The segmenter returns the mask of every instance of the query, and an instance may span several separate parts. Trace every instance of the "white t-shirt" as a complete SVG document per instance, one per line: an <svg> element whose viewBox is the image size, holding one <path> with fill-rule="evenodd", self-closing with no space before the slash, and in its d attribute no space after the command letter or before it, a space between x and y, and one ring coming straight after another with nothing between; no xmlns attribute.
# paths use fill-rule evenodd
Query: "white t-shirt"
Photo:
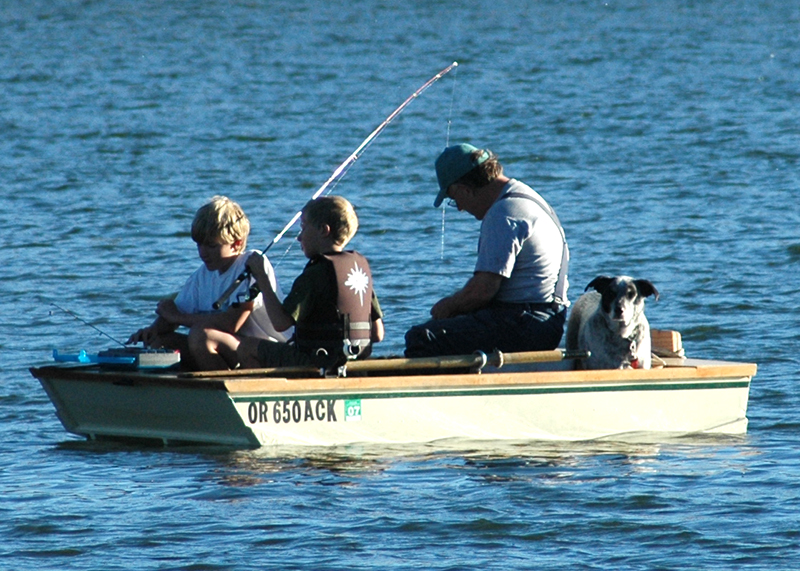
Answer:
<svg viewBox="0 0 800 571"><path fill-rule="evenodd" d="M251 253L258 250L250 250L239 255L229 269L221 274L217 271L209 271L204 264L190 275L175 299L175 303L179 310L185 313L200 313L225 312L233 303L245 301L250 287L256 280L251 276L248 280L244 280L218 311L213 309L213 304L245 269L247 260ZM247 337L253 337L285 342L292 333L291 329L282 333L275 330L267 314L261 293L253 300L254 308L250 315L236 335ZM266 256L262 257L267 276L272 287L279 299L283 297L275 277L274 270Z"/></svg>

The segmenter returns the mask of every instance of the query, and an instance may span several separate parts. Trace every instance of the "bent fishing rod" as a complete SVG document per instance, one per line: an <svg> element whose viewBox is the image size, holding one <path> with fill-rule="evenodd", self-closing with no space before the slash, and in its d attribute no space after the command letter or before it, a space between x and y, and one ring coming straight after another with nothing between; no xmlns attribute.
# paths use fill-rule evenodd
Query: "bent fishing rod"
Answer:
<svg viewBox="0 0 800 571"><path fill-rule="evenodd" d="M311 196L310 200L316 200L333 182L338 182L372 142L409 104L443 76L459 65L455 61L435 75L413 93L399 106L348 156L346 160L337 167L321 187ZM249 277L249 270L245 270L237 277L229 287L211 307L218 310L240 285L244 281ZM289 222L273 239L262 252L262 256L287 233L302 215L302 211L298 211Z"/></svg>

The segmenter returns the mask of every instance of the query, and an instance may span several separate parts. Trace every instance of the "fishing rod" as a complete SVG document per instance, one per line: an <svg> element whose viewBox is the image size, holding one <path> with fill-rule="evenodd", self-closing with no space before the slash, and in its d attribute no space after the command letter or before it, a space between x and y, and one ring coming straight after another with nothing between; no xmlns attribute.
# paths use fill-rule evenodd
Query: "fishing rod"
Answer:
<svg viewBox="0 0 800 571"><path fill-rule="evenodd" d="M124 347L126 346L123 342L115 338L109 334L105 332L98 327L90 323L71 311L62 307L55 303L50 302L50 305L55 307L79 321L90 327L94 329L101 334L118 344Z"/></svg>
<svg viewBox="0 0 800 571"><path fill-rule="evenodd" d="M325 182L312 196L309 200L315 200L335 181L342 178L371 142L414 100L433 84L450 71L458 66L458 62L454 62L435 75L413 93L382 122L347 158L344 162L339 165ZM212 306L214 309L218 309L249 276L249 270L244 270ZM297 212L289 222L273 239L262 252L262 256L287 233L302 215L302 210Z"/></svg>

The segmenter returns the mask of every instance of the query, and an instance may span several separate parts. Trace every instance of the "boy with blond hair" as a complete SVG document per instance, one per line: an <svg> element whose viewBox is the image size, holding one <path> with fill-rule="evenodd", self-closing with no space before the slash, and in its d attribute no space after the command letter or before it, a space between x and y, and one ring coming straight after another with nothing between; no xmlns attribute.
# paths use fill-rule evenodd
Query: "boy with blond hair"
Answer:
<svg viewBox="0 0 800 571"><path fill-rule="evenodd" d="M237 349L240 364L247 368L305 365L329 368L341 365L349 359L368 357L373 343L383 340L384 332L381 309L372 285L372 278L368 262L360 253L343 250L358 229L358 219L350 202L339 196L320 197L307 203L301 213L301 229L298 240L309 262L295 281L288 296L281 302L269 285L258 254L251 254L246 262L264 295L264 303L269 316L278 331L286 331L294 326L296 334L290 343L271 343L252 338L242 340Z"/></svg>
<svg viewBox="0 0 800 571"><path fill-rule="evenodd" d="M234 368L238 365L236 350L240 339L251 338L270 342L285 341L286 337L275 329L268 316L261 295L248 301L250 282L246 279L218 311L213 309L213 304L243 271L250 255L257 257L262 278L262 287L274 295L274 290L279 291L272 266L266 257L256 250L245 251L250 228L249 221L239 204L223 196L215 196L198 210L192 223L191 234L203 264L188 279L174 299L162 299L156 307L157 318L152 324L137 331L128 339L128 343L142 342L146 347L178 349L181 353L182 365L194 370L216 370ZM176 332L179 325L189 328L188 335Z"/></svg>

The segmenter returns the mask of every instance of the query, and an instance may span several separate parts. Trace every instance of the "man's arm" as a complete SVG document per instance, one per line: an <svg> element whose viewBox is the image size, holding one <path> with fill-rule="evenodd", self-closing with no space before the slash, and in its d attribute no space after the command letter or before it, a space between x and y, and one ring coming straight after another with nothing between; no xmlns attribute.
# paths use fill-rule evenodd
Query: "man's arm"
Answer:
<svg viewBox="0 0 800 571"><path fill-rule="evenodd" d="M433 306L430 313L434 319L442 319L470 312L486 306L494 297L498 291L504 276L488 272L475 272L462 289L449 296L442 299Z"/></svg>

